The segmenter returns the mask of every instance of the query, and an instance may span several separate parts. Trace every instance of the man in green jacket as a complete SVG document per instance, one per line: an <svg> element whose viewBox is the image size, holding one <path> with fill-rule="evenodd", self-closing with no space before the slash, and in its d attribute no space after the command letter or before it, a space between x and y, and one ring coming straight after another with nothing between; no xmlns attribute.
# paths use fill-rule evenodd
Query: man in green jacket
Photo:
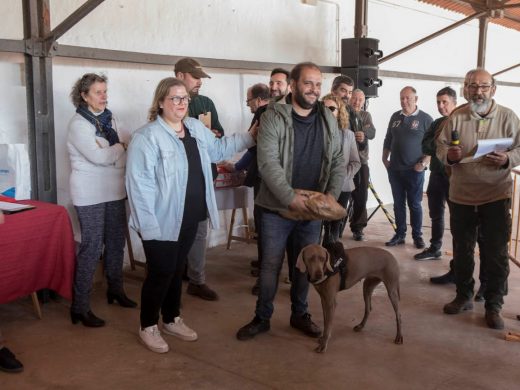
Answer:
<svg viewBox="0 0 520 390"><path fill-rule="evenodd" d="M257 150L258 166L262 180L261 186L255 202L262 210L261 216L262 236L262 264L260 272L260 291L253 320L238 331L236 336L240 340L246 340L270 329L270 318L274 310L273 303L277 291L279 274L281 269L288 238L292 235L295 245L293 256L297 256L302 248L310 244L318 244L321 227L321 220L296 221L282 217L279 212L288 210L303 211L307 210L304 197L296 193L295 189L319 191L335 199L339 196L345 174L342 147L337 122L330 111L319 100L321 92L322 74L317 65L307 62L296 65L291 72L290 79L291 92L279 102L271 102L261 119L257 142ZM312 321L307 309L307 296L309 287L306 274L294 269L291 287L291 312L290 325L311 337L320 337L321 331ZM296 263L295 259L289 259L288 263L292 265Z"/></svg>

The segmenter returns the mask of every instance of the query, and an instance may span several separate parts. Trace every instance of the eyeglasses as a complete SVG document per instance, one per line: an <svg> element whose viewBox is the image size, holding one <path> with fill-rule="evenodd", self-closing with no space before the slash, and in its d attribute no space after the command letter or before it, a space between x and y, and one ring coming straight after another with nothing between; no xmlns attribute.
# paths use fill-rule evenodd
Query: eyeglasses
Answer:
<svg viewBox="0 0 520 390"><path fill-rule="evenodd" d="M469 84L468 88L474 91L478 91L480 88L482 91L483 92L488 92L492 86L492 85L483 84L485 85L472 84Z"/></svg>
<svg viewBox="0 0 520 390"><path fill-rule="evenodd" d="M257 98L252 98L254 97L247 99L246 100L246 104L249 104L249 102L256 99Z"/></svg>
<svg viewBox="0 0 520 390"><path fill-rule="evenodd" d="M331 112L335 112L337 109L337 107L333 106L327 106L327 107Z"/></svg>
<svg viewBox="0 0 520 390"><path fill-rule="evenodd" d="M189 104L191 100L189 96L174 96L172 97L167 97L166 100L170 100L175 105L185 104Z"/></svg>

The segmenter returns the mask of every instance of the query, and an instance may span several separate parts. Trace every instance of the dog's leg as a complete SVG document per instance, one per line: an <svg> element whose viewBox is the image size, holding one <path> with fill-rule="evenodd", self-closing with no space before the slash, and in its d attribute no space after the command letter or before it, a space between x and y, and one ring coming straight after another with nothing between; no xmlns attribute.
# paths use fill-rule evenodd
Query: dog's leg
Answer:
<svg viewBox="0 0 520 390"><path fill-rule="evenodd" d="M396 317L397 331L396 336L394 342L396 344L403 344L403 339L401 331L401 318L399 308L399 297L398 286L390 286L386 285L388 295L394 309Z"/></svg>
<svg viewBox="0 0 520 390"><path fill-rule="evenodd" d="M354 328L355 331L361 331L365 325L371 310L371 297L375 287L382 281L378 278L365 278L363 285L363 295L365 303L365 311L364 316L361 322L356 326Z"/></svg>
<svg viewBox="0 0 520 390"><path fill-rule="evenodd" d="M316 352L321 353L325 352L331 335L332 325L335 312L336 302L334 295L328 294L328 290L324 289L320 295L322 306L324 322L324 328L322 336L318 340L318 345L315 349Z"/></svg>

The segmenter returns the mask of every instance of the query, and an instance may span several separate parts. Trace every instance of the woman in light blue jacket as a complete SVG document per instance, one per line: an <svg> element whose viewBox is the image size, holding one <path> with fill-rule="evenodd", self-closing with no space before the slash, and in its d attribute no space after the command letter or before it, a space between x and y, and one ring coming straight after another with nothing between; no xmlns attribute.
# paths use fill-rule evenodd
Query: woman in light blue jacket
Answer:
<svg viewBox="0 0 520 390"><path fill-rule="evenodd" d="M146 347L155 352L164 353L169 350L168 344L164 341L157 326L161 312L164 332L188 341L197 340L197 333L184 324L180 314L180 302L184 261L196 235L198 223L209 216L213 227L218 228L218 216L210 163L223 160L254 145L253 137L249 133L236 134L230 137L218 138L198 120L187 117L189 95L183 82L174 78L165 78L158 84L149 113L149 123L136 131L128 148L126 184L131 211L130 226L140 234L147 262L147 274L141 291L141 307L139 336Z"/></svg>

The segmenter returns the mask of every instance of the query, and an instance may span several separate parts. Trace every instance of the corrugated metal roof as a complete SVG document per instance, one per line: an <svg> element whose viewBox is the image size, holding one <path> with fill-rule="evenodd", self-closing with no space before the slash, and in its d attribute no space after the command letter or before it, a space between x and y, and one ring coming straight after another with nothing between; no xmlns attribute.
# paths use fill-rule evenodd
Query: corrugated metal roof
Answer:
<svg viewBox="0 0 520 390"><path fill-rule="evenodd" d="M480 11L489 10L492 17L491 22L512 29L520 31L520 5L520 0L419 0L419 1L430 4L455 12L468 16ZM519 7L509 7L516 4L519 4ZM501 11L500 8L506 6Z"/></svg>

